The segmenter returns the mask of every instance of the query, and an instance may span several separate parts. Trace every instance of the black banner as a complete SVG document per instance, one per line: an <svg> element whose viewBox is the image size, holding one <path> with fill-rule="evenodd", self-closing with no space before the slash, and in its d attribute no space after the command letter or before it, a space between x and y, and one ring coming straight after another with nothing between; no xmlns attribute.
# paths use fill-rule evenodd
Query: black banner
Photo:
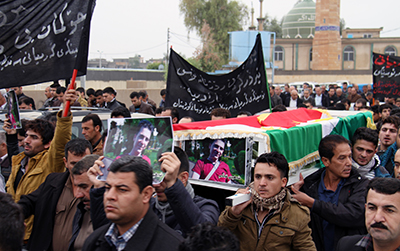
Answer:
<svg viewBox="0 0 400 251"><path fill-rule="evenodd" d="M91 16L94 8L95 0L15 0L0 2L0 88L20 86L62 79L72 78L73 69L78 69L78 77L86 74L89 37Z"/></svg>
<svg viewBox="0 0 400 251"><path fill-rule="evenodd" d="M243 64L233 71L224 75L210 75L197 69L186 61L171 49L168 73L167 84L166 106L176 107L179 111L180 117L189 116L198 121L210 119L210 112L215 108L224 108L230 110L232 116L236 116L238 112L243 110L251 112L252 114L269 108L269 97L267 89L267 82L260 34L258 34L255 45L252 50L249 56Z"/></svg>
<svg viewBox="0 0 400 251"><path fill-rule="evenodd" d="M373 92L374 98L383 101L385 97L389 97L391 96L396 98L400 97L400 57L385 55L381 54L373 53Z"/></svg>

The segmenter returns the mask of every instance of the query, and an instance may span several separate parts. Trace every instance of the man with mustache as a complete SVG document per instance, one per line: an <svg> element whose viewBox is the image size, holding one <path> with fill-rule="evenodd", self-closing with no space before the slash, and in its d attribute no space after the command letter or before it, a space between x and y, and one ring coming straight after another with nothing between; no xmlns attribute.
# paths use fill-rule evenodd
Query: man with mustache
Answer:
<svg viewBox="0 0 400 251"><path fill-rule="evenodd" d="M368 231L368 235L359 235L343 237L339 242L336 250L373 251L396 251L400 250L400 180L388 178L376 178L371 180L367 188L368 193L367 194L365 208L365 224Z"/></svg>
<svg viewBox="0 0 400 251"><path fill-rule="evenodd" d="M318 151L322 162L325 167L317 171L306 178L292 185L293 197L301 203L311 209L311 220L310 224L312 231L312 236L316 246L317 250L333 251L339 239L344 236L348 235L365 233L364 218L365 190L368 180L363 178L352 165L352 153L349 140L339 135L328 135L321 140Z"/></svg>

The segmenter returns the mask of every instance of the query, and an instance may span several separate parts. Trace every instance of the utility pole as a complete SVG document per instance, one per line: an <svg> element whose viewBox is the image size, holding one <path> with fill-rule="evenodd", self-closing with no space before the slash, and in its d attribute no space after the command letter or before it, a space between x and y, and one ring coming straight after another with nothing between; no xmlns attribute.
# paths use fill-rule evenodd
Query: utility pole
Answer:
<svg viewBox="0 0 400 251"><path fill-rule="evenodd" d="M102 68L102 61L101 63L102 59L102 54L103 52L99 50L96 50L99 52L100 56L99 64L99 68Z"/></svg>
<svg viewBox="0 0 400 251"><path fill-rule="evenodd" d="M170 30L168 27L167 32L167 47L166 60L165 64L166 68L164 69L168 70L168 66L169 54L169 44L170 34Z"/></svg>

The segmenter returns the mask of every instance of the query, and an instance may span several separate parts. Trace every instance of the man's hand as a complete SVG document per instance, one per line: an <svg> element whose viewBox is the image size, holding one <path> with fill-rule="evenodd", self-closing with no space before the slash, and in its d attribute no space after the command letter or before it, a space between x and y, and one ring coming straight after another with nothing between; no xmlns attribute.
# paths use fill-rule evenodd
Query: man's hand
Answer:
<svg viewBox="0 0 400 251"><path fill-rule="evenodd" d="M237 216L239 216L242 212L252 201L252 199L251 199L247 201L232 207L231 209L233 214ZM250 192L250 188L248 187L245 189L238 189L236 193L234 194L249 194Z"/></svg>
<svg viewBox="0 0 400 251"><path fill-rule="evenodd" d="M166 183L167 188L168 188L174 185L176 181L178 176L181 163L179 159L174 152L166 152L161 154L161 158L158 160L163 163L161 165L161 170L166 173L166 174L163 181Z"/></svg>
<svg viewBox="0 0 400 251"><path fill-rule="evenodd" d="M77 92L75 90L71 89L67 89L64 95L64 100L65 102L70 100L71 104L75 102L78 98Z"/></svg>
<svg viewBox="0 0 400 251"><path fill-rule="evenodd" d="M101 156L98 160L96 160L94 164L87 172L89 179L94 186L94 188L99 188L104 186L105 185L105 181L101 181L97 179L97 176L100 175L100 176L104 174L100 171L100 167L104 167L104 163L102 161L104 157L105 156Z"/></svg>
<svg viewBox="0 0 400 251"><path fill-rule="evenodd" d="M11 129L11 125L10 120L8 117L7 119L5 119L4 123L2 129L3 127L3 129L8 135L15 134L17 133L16 129Z"/></svg>
<svg viewBox="0 0 400 251"><path fill-rule="evenodd" d="M312 208L313 205L315 200L311 197L309 196L305 193L301 192L297 189L295 188L297 187L292 185L291 190L296 194L292 194L293 199L294 198L301 203L301 204L310 208Z"/></svg>
<svg viewBox="0 0 400 251"><path fill-rule="evenodd" d="M302 174L300 173L299 177L299 181L291 185L291 187L297 189L295 190L300 190L300 189L304 184L304 179Z"/></svg>

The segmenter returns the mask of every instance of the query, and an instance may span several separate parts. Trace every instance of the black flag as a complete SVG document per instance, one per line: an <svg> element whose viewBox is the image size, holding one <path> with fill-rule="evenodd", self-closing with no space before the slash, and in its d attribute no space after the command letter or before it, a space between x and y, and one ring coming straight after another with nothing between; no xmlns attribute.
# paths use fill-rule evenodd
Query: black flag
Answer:
<svg viewBox="0 0 400 251"><path fill-rule="evenodd" d="M400 57L385 55L381 54L373 53L373 94L374 98L383 101L385 97L391 97L391 96L396 98L400 97Z"/></svg>
<svg viewBox="0 0 400 251"><path fill-rule="evenodd" d="M62 79L70 79L74 68L78 70L78 76L86 74L90 24L95 2L95 0L15 0L0 3L0 88L20 86Z"/></svg>
<svg viewBox="0 0 400 251"><path fill-rule="evenodd" d="M209 113L215 108L224 108L229 110L234 117L239 111L244 110L255 113L269 108L269 97L267 89L267 82L260 34L258 34L255 45L252 50L249 56L243 64L233 71L227 74L219 76L215 75L210 75L197 69L186 61L171 49L170 59L168 72L167 85L166 106L171 106L177 108L181 117L185 116L189 116L193 118L197 121L210 119Z"/></svg>

